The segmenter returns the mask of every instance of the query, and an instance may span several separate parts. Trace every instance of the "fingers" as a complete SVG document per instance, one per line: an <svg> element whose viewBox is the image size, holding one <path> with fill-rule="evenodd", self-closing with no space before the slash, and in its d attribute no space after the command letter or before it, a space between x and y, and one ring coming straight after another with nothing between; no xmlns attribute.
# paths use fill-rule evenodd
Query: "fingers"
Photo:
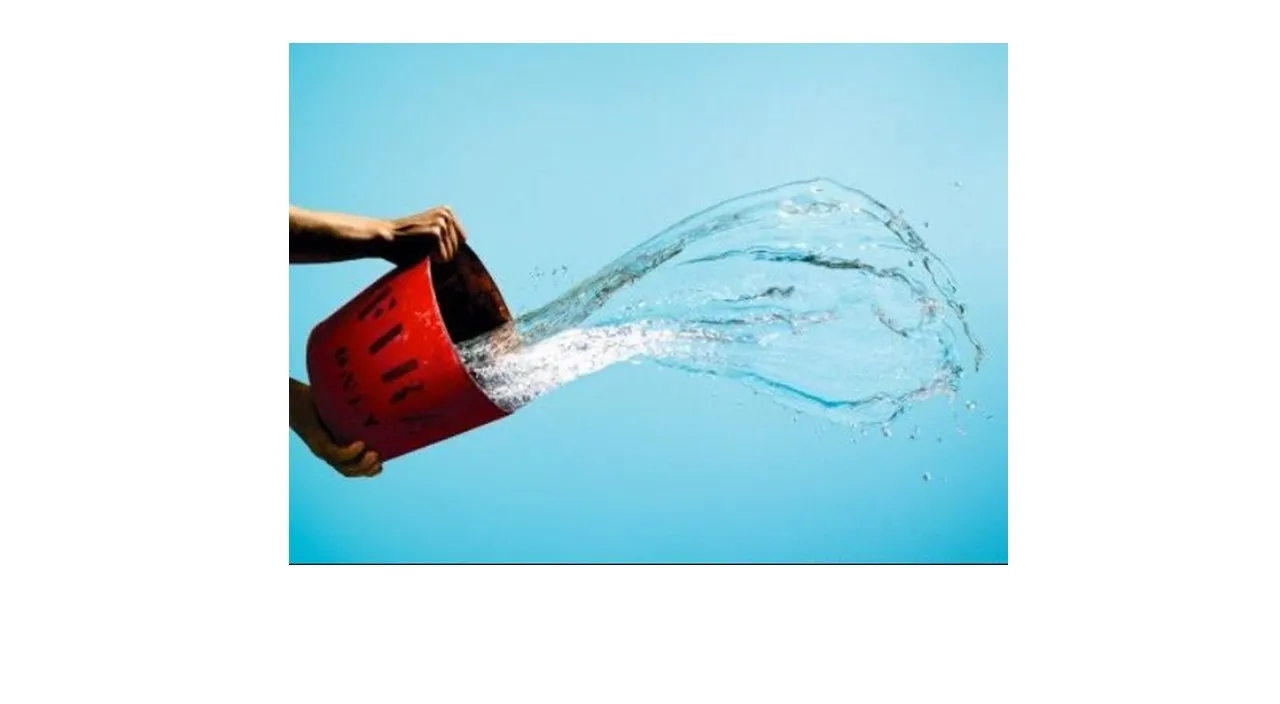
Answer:
<svg viewBox="0 0 1280 704"><path fill-rule="evenodd" d="M441 206L441 210L445 213L453 235L450 239L450 248L449 259L456 255L461 245L466 239L465 232L460 221L449 206Z"/></svg>
<svg viewBox="0 0 1280 704"><path fill-rule="evenodd" d="M457 219L450 208L443 206L436 209L442 224L442 230L439 243L439 251L442 261L451 261L456 253L458 241L458 228Z"/></svg>
<svg viewBox="0 0 1280 704"><path fill-rule="evenodd" d="M365 445L362 441L358 441L345 447L335 446L330 450L329 455L326 460L335 464L345 464L360 458L363 454L365 449Z"/></svg>
<svg viewBox="0 0 1280 704"><path fill-rule="evenodd" d="M356 461L338 468L338 471L348 478L364 477L372 477L381 473L382 469L382 464L380 459L375 452L369 450L363 457Z"/></svg>
<svg viewBox="0 0 1280 704"><path fill-rule="evenodd" d="M402 241L420 239L440 261L451 261L456 254L460 243L464 236L461 227L451 209L447 207L437 207L422 215L402 222L396 230Z"/></svg>
<svg viewBox="0 0 1280 704"><path fill-rule="evenodd" d="M331 445L327 447L319 448L318 455L340 473L347 477L370 477L378 475L382 470L381 460L377 453L371 450L366 451L365 443L358 441L346 446Z"/></svg>

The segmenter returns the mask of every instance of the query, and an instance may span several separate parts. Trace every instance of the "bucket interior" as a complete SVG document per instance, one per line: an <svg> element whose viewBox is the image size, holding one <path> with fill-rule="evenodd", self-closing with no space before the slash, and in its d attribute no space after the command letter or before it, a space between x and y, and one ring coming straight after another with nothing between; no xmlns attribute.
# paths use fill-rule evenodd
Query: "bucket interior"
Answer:
<svg viewBox="0 0 1280 704"><path fill-rule="evenodd" d="M457 344L492 331L510 321L511 315L496 284L472 249L462 242L453 259L447 263L431 262L431 273L434 291L443 321L453 343Z"/></svg>

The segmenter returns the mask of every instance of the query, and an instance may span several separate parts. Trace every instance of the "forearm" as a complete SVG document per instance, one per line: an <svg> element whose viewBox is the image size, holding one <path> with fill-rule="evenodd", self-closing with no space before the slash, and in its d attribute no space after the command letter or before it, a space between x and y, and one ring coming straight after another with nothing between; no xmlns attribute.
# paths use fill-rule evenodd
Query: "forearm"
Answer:
<svg viewBox="0 0 1280 704"><path fill-rule="evenodd" d="M380 220L342 214L310 211L291 205L289 226L290 238L290 263L325 263L380 256L390 237L391 225Z"/></svg>
<svg viewBox="0 0 1280 704"><path fill-rule="evenodd" d="M308 397L309 389L308 385L295 379L290 377L289 381L290 391L290 427L296 431L301 420L306 410L306 403L308 403Z"/></svg>

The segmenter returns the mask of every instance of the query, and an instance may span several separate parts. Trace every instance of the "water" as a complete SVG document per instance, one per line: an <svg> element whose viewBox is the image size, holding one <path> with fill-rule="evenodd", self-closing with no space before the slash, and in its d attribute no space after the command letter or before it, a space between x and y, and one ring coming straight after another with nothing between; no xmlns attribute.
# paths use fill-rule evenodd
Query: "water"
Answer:
<svg viewBox="0 0 1280 704"><path fill-rule="evenodd" d="M510 412L571 381L622 362L645 362L741 382L794 410L863 429L873 425L889 436L889 424L912 406L938 395L955 397L965 372L979 369L984 351L971 332L949 270L901 215L864 193L826 179L787 184L728 200L685 219L644 242L548 304L519 316L514 322L490 334L459 345L459 353L479 385L497 404Z"/></svg>

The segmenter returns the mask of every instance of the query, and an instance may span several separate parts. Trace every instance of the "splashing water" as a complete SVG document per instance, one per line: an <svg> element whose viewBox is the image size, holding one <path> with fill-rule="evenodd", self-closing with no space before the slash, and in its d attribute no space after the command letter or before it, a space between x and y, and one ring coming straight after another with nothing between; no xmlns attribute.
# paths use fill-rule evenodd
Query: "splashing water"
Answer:
<svg viewBox="0 0 1280 704"><path fill-rule="evenodd" d="M971 333L947 267L899 215L866 194L826 179L791 183L730 200L689 217L649 239L548 304L487 335L459 344L459 354L479 385L498 405L511 412L565 383L623 361L646 361L690 372L738 380L795 409L853 426L885 426L914 404L939 394L954 396L965 369L958 347L967 340L973 351L972 369L979 367L984 352Z"/></svg>

